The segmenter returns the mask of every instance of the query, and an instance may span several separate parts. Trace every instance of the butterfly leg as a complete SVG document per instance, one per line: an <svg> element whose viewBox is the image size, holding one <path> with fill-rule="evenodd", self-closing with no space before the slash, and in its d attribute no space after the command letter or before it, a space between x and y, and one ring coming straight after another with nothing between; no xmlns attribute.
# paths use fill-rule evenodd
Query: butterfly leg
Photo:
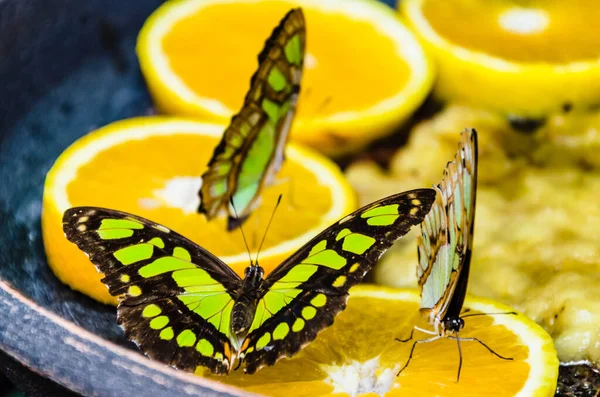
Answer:
<svg viewBox="0 0 600 397"><path fill-rule="evenodd" d="M505 360L513 360L513 358L506 357L502 356L497 353L483 342L477 338L472 337L468 338L463 338L456 336L457 337L452 336L448 336L449 339L457 340L457 344L459 353L459 366L458 371L457 378L456 382L458 383L460 376L461 369L462 365L462 352L461 348L460 341L476 341L486 348L489 352L493 354L499 358Z"/></svg>
<svg viewBox="0 0 600 397"><path fill-rule="evenodd" d="M415 329L423 333L431 335L437 335L439 334L434 331L428 330L415 326L413 329Z"/></svg>
<svg viewBox="0 0 600 397"><path fill-rule="evenodd" d="M407 361L403 367L398 371L397 376L399 376L402 371L407 368L407 367L412 359L414 351L418 343L427 343L435 341L443 337L444 336L438 335L436 336L428 339L418 340L414 342L410 352L409 357ZM411 338L412 336L412 331L411 333Z"/></svg>
<svg viewBox="0 0 600 397"><path fill-rule="evenodd" d="M456 383L458 383L459 382L462 365L463 359L462 355L462 351L460 343L460 339L457 335L456 339L458 348L459 356L459 365L457 375Z"/></svg>
<svg viewBox="0 0 600 397"><path fill-rule="evenodd" d="M486 348L489 352L493 354L499 358L505 360L513 360L513 358L501 356L501 355L497 353L487 345L483 342L477 338L472 337L468 338L464 338L452 337L449 336L450 339L459 339L463 341L476 341Z"/></svg>
<svg viewBox="0 0 600 397"><path fill-rule="evenodd" d="M237 371L240 367L242 363L243 360L241 358L239 359L238 360L238 364L235 368L234 371Z"/></svg>
<svg viewBox="0 0 600 397"><path fill-rule="evenodd" d="M396 341L403 343L407 342L413 339L413 335L415 330L416 330L423 333L431 335L437 335L437 333L433 331L423 329L419 327L416 326L415 325L411 331L410 336L406 339L402 340L398 338L395 338Z"/></svg>
<svg viewBox="0 0 600 397"><path fill-rule="evenodd" d="M401 343L404 343L409 341L412 340L415 329L414 327L411 331L410 336L406 339L400 340L402 339L396 338L395 339L395 340Z"/></svg>

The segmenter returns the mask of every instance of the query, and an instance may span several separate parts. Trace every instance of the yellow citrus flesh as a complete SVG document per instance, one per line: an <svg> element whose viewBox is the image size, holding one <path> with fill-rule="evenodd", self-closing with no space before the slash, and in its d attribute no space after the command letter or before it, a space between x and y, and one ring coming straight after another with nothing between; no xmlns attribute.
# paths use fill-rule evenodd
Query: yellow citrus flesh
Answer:
<svg viewBox="0 0 600 397"><path fill-rule="evenodd" d="M593 27L600 16L600 6L595 0L584 0L575 2L536 0L517 5L513 0L454 0L442 2L431 0L407 0L400 3L402 14L436 58L439 73L435 92L444 99L474 104L503 112L535 117L556 111L566 105L585 107L600 101L600 51L597 44L600 39L600 32Z"/></svg>
<svg viewBox="0 0 600 397"><path fill-rule="evenodd" d="M397 373L407 360L412 344L396 342L394 338L407 339L414 325L431 330L419 315L419 297L417 291L368 286L360 286L351 291L347 309L336 318L334 325L324 331L294 358L281 360L274 367L267 367L250 376L236 371L225 377L210 376L217 380L243 388L248 391L271 396L345 396L349 395L412 396L480 396L484 395L507 396L553 396L558 374L558 362L551 338L542 328L522 315L478 316L465 319L466 325L460 337L477 337L500 354L514 359L510 361L502 360L491 354L477 342L465 341L461 343L463 359L460 381L456 383L459 360L456 341L445 339L418 345L410 365L396 378ZM489 300L468 298L464 307L476 312L492 313L512 311L509 307ZM430 335L415 332L417 339L427 339Z"/></svg>
<svg viewBox="0 0 600 397"><path fill-rule="evenodd" d="M224 215L210 222L196 212L199 201L197 194L202 174L225 126L164 117L146 117L127 120L113 123L78 140L59 157L47 176L44 190L42 220L45 247L49 264L60 279L71 287L105 303L117 303L100 281L100 276L84 254L64 237L62 229L62 213L71 206L99 206L133 213L165 225L192 240L222 259L241 275L248 264L248 255L239 229L230 233L226 231L226 220ZM268 272L311 237L357 207L355 195L336 166L327 159L312 151L291 144L286 150L287 159L277 177L279 181L263 191L262 203L244 225L251 249L256 250L279 194L284 195L268 234L260 256L260 264Z"/></svg>
<svg viewBox="0 0 600 397"><path fill-rule="evenodd" d="M389 133L420 104L431 87L432 79L431 67L416 39L386 7L370 0L332 1L325 3L313 0L256 2L252 0L220 1L191 0L184 2L169 2L159 8L147 21L138 38L137 49L141 67L156 104L164 112L198 117L225 122L240 108L249 85L249 80L257 65L256 59L271 31L290 8L302 6L307 26L307 46L302 87L292 138L329 153L338 153L354 149L379 136Z"/></svg>

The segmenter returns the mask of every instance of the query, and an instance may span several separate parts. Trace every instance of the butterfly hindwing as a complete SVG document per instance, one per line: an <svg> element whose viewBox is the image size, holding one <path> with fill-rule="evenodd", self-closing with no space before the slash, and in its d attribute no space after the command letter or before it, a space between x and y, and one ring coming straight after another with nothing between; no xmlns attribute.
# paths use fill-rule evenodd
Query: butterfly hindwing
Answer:
<svg viewBox="0 0 600 397"><path fill-rule="evenodd" d="M143 303L137 302L131 305L126 301L118 306L118 323L124 328L126 337L134 341L145 354L152 358L182 370L193 372L200 366L210 368L213 372L224 374L229 372L232 359L229 339L222 333L212 327L208 327L203 319L191 313L186 314L189 310L188 306L173 298L152 298Z"/></svg>
<svg viewBox="0 0 600 397"><path fill-rule="evenodd" d="M271 365L281 357L293 355L304 345L313 340L320 331L332 324L336 315L345 308L349 288L361 281L383 253L398 239L408 232L411 227L420 224L435 200L435 191L431 189L419 189L388 197L370 204L345 217L314 238L269 274L264 283L264 294L259 301L255 319L242 349L246 371L251 373L265 365Z"/></svg>
<svg viewBox="0 0 600 397"><path fill-rule="evenodd" d="M447 165L441 182L436 188L436 200L430 212L426 217L421 227L421 235L418 239L419 264L417 268L417 275L421 292L421 312L433 323L435 318L441 319L448 314L458 315L465 297L472 247L476 193L477 171L477 135L474 129L462 131L458 152L454 160Z"/></svg>
<svg viewBox="0 0 600 397"><path fill-rule="evenodd" d="M151 221L123 212L94 207L75 207L66 211L63 218L63 227L67 238L87 254L92 262L104 276L102 280L112 295L119 297L118 321L124 329L127 336L137 344L145 354L182 369L193 370L199 365L206 366L217 373L227 373L233 361L229 340L229 324L234 292L242 284L239 276L217 258L200 247L177 233Z"/></svg>
<svg viewBox="0 0 600 397"><path fill-rule="evenodd" d="M274 30L258 57L259 67L251 79L250 88L246 96L241 111L233 117L208 165L208 170L202 175L203 183L199 193L201 201L198 211L205 214L210 219L216 216L221 208L227 208L229 213L229 229L234 228L246 218L258 203L260 193L264 185L270 183L283 162L284 150L292 120L294 116L299 92L304 58L305 38L305 24L302 9L294 9L289 12ZM229 200L233 200L238 216L234 216Z"/></svg>

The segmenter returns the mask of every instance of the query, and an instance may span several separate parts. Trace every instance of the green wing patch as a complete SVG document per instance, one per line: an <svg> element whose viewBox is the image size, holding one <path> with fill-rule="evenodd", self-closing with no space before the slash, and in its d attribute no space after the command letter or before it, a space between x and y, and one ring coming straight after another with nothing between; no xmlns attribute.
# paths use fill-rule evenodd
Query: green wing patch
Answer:
<svg viewBox="0 0 600 397"><path fill-rule="evenodd" d="M216 373L228 373L235 358L230 343L230 315L234 300L231 294L240 287L241 280L228 266L200 247L176 233L143 218L117 211L93 207L76 207L66 211L63 218L63 226L67 238L84 251L104 276L102 280L112 295L119 297L118 320L125 330L126 336L135 342L145 354L178 368L193 371L199 366L206 366Z"/></svg>
<svg viewBox="0 0 600 397"><path fill-rule="evenodd" d="M260 193L266 182L272 180L283 162L284 150L295 111L299 93L302 74L305 46L305 22L301 9L294 9L289 12L271 34L258 58L259 67L252 77L249 90L239 113L233 117L229 126L225 131L209 162L207 171L202 175L203 184L199 192L201 200L198 212L203 213L210 219L215 218L221 209L226 209L229 215L228 229L236 228L251 212L258 205ZM239 218L235 217L235 213L230 206L230 198L234 202Z"/></svg>
<svg viewBox="0 0 600 397"><path fill-rule="evenodd" d="M314 238L269 274L263 285L264 294L259 301L256 317L240 353L243 358L246 372L252 373L265 365L272 365L280 358L293 355L304 345L314 339L320 331L332 324L336 315L344 309L350 287L360 282L381 256L394 242L408 232L411 227L420 224L435 200L435 189L419 189L387 197L360 209L344 218ZM369 220L386 217L384 222Z"/></svg>

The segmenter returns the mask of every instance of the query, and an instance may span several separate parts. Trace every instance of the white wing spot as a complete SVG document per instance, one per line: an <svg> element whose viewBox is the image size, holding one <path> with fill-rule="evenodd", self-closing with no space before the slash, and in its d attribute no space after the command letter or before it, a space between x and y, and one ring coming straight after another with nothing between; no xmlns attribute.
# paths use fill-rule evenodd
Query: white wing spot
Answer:
<svg viewBox="0 0 600 397"><path fill-rule="evenodd" d="M170 233L170 230L167 228L161 225L155 225L154 228L165 233Z"/></svg>
<svg viewBox="0 0 600 397"><path fill-rule="evenodd" d="M85 224L81 224L76 228L81 232L83 232L87 230L87 228Z"/></svg>
<svg viewBox="0 0 600 397"><path fill-rule="evenodd" d="M356 216L352 215L348 215L338 222L338 224L342 224L354 218Z"/></svg>
<svg viewBox="0 0 600 397"><path fill-rule="evenodd" d="M89 217L87 216L82 216L84 217L80 217L78 220L78 223L83 223L88 221L89 219Z"/></svg>

